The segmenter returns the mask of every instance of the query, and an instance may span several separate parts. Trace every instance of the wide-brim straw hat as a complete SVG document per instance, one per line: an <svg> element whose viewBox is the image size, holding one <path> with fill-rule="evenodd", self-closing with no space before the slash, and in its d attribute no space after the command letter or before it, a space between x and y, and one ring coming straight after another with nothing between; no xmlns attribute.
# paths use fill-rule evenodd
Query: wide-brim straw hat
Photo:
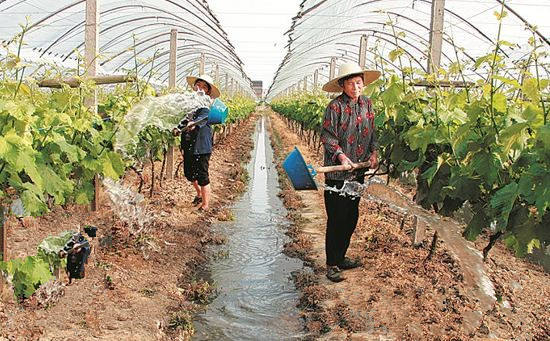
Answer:
<svg viewBox="0 0 550 341"><path fill-rule="evenodd" d="M343 92L343 87L339 83L340 80L348 76L357 74L358 75L363 74L363 81L365 86L371 83L380 77L381 73L375 70L366 70L362 68L356 63L345 63L340 66L338 76L325 84L321 89L328 92Z"/></svg>
<svg viewBox="0 0 550 341"><path fill-rule="evenodd" d="M211 88L210 95L211 98L214 99L220 96L220 92L218 88L214 85L214 83L212 79L209 75L203 74L205 75L191 76L187 76L186 78L187 82L191 88L193 88L197 80L202 80L209 84Z"/></svg>

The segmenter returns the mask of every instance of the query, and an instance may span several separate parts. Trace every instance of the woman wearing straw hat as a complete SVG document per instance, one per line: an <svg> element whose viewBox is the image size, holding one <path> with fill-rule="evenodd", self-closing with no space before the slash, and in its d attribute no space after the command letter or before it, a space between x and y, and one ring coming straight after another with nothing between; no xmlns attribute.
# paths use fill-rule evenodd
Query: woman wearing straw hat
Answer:
<svg viewBox="0 0 550 341"><path fill-rule="evenodd" d="M208 108L200 108L193 113L192 120L183 119L174 130L174 135L178 135L180 131L184 130L181 139L181 148L183 152L184 162L184 174L187 179L192 182L196 191L196 195L193 201L194 206L200 204L199 211L205 211L209 209L210 190L209 169L209 161L212 150L212 129L207 119L210 112ZM198 76L189 76L186 78L189 85L196 91L201 91L208 95L213 99L220 97L220 93L209 75L200 75Z"/></svg>
<svg viewBox="0 0 550 341"><path fill-rule="evenodd" d="M347 63L340 66L338 76L324 85L323 90L329 92L342 92L339 96L331 101L326 109L324 116L321 138L324 148L324 166L342 165L349 165L351 172L334 172L325 174L325 185L341 189L345 180L353 180L363 183L364 179L364 172L354 171L357 162L370 162L372 168L376 168L378 164L377 150L378 144L375 131L373 110L371 100L362 94L364 86L376 80L381 74L377 71L363 70L360 66L354 63ZM345 279L340 271L361 266L361 262L346 257L346 253L350 243L351 237L356 227L359 214L359 199L328 190L324 190L325 207L327 214L327 223L325 244L327 271L327 278L334 282L339 282Z"/></svg>

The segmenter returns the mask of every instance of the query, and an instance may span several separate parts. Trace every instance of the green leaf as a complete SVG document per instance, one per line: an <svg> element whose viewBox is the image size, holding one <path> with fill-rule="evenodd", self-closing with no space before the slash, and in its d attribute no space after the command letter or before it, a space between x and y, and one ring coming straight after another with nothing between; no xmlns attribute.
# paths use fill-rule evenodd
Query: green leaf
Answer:
<svg viewBox="0 0 550 341"><path fill-rule="evenodd" d="M42 191L36 187L36 185L29 183L25 183L21 186L24 188L21 193L21 199L23 203L25 210L29 213L34 216L40 215L47 211L47 207L44 202Z"/></svg>
<svg viewBox="0 0 550 341"><path fill-rule="evenodd" d="M435 137L435 131L432 129L427 129L422 126L418 125L409 129L409 130L406 134L406 139L409 144L411 149L414 150L420 149L425 154L428 144L432 143L432 142Z"/></svg>
<svg viewBox="0 0 550 341"><path fill-rule="evenodd" d="M466 228L463 233L464 238L473 242L485 228L489 226L489 219L486 214L482 211L477 211L468 224Z"/></svg>
<svg viewBox="0 0 550 341"><path fill-rule="evenodd" d="M506 229L508 224L508 220L510 213L519 194L518 183L513 182L498 190L492 197L490 201L490 207L494 209L496 213L497 222L497 226L502 230Z"/></svg>
<svg viewBox="0 0 550 341"><path fill-rule="evenodd" d="M75 200L76 203L82 205L89 204L93 199L95 191L93 184L91 182L87 182L81 187L76 191Z"/></svg>
<svg viewBox="0 0 550 341"><path fill-rule="evenodd" d="M480 175L488 187L492 187L492 185L496 182L499 170L500 170L500 161L494 153L490 153L482 150L474 154L468 167L476 173Z"/></svg>
<svg viewBox="0 0 550 341"><path fill-rule="evenodd" d="M403 91L401 84L400 86L396 81L391 83L391 84L386 90L382 92L381 97L384 104L389 107L392 107L400 102L400 101Z"/></svg>
<svg viewBox="0 0 550 341"><path fill-rule="evenodd" d="M54 142L60 149L63 153L65 153L69 162L78 162L80 158L84 156L85 154L80 148L74 145L69 144L65 139L61 138L59 138L54 141Z"/></svg>
<svg viewBox="0 0 550 341"><path fill-rule="evenodd" d="M530 168L520 177L518 190L521 196L531 205L535 204L539 216L542 217L546 209L550 207L550 172L549 172L538 164L532 164Z"/></svg>
<svg viewBox="0 0 550 341"><path fill-rule="evenodd" d="M400 48L393 49L395 50L390 51L389 55L389 59L393 62L400 56L404 53L404 50Z"/></svg>
<svg viewBox="0 0 550 341"><path fill-rule="evenodd" d="M431 186L431 183L434 177L442 166L442 165L447 164L448 164L450 158L450 154L442 154L438 156L438 158L437 163L436 163L422 173L421 177L427 180L429 186Z"/></svg>
<svg viewBox="0 0 550 341"><path fill-rule="evenodd" d="M502 93L498 92L493 95L493 108L502 113L505 113L507 108L507 97Z"/></svg>
<svg viewBox="0 0 550 341"><path fill-rule="evenodd" d="M120 155L114 152L108 152L103 159L103 173L104 175L113 179L117 179L124 173L125 167L124 163Z"/></svg>
<svg viewBox="0 0 550 341"><path fill-rule="evenodd" d="M42 165L41 168L42 172L45 182L45 190L48 194L52 195L55 199L55 204L64 204L67 196L72 193L73 189L73 181L69 179L63 179L52 169L46 165Z"/></svg>
<svg viewBox="0 0 550 341"><path fill-rule="evenodd" d="M504 129L500 135L500 139L503 146L503 158L507 156L512 148L521 150L523 149L529 136L525 132L526 128L528 127L528 123L516 123Z"/></svg>
<svg viewBox="0 0 550 341"><path fill-rule="evenodd" d="M521 86L517 80L515 79L504 77L505 76L494 75L493 78L499 80L504 83L508 85L511 85L514 89L518 89L522 87Z"/></svg>
<svg viewBox="0 0 550 341"><path fill-rule="evenodd" d="M550 150L550 125L544 125L546 126L541 126L537 131L537 139L544 148Z"/></svg>
<svg viewBox="0 0 550 341"><path fill-rule="evenodd" d="M523 93L534 103L538 103L540 100L540 93L538 89L538 84L536 79L532 78L529 78L524 80L523 87Z"/></svg>
<svg viewBox="0 0 550 341"><path fill-rule="evenodd" d="M524 110L521 114L521 117L527 121L533 128L537 128L543 125L543 113L541 108L530 103L526 106Z"/></svg>

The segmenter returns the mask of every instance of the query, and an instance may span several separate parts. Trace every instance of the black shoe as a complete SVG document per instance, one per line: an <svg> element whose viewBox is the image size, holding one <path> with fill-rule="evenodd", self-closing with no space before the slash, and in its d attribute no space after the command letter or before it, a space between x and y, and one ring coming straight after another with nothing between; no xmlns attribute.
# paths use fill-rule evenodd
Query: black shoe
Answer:
<svg viewBox="0 0 550 341"><path fill-rule="evenodd" d="M338 266L328 266L326 276L330 281L338 283L346 279L342 276L341 277L341 272Z"/></svg>
<svg viewBox="0 0 550 341"><path fill-rule="evenodd" d="M347 257L345 257L343 262L342 262L337 266L341 269L344 270L353 269L362 266L362 263L358 260L357 259L353 260Z"/></svg>
<svg viewBox="0 0 550 341"><path fill-rule="evenodd" d="M195 196L194 200L192 202L193 205L197 205L201 203L202 203L202 198L198 196Z"/></svg>

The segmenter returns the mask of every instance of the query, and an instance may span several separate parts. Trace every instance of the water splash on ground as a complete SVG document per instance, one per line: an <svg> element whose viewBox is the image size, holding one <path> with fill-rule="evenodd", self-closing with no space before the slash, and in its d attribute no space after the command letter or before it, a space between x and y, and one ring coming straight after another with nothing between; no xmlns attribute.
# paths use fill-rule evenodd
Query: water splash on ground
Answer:
<svg viewBox="0 0 550 341"><path fill-rule="evenodd" d="M141 194L137 193L117 182L109 178L106 178L102 180L105 190L113 204L112 210L119 216L120 220L126 223L130 229L130 232L135 235L140 233L144 228L152 219L151 215L147 211L145 207L144 196Z"/></svg>

